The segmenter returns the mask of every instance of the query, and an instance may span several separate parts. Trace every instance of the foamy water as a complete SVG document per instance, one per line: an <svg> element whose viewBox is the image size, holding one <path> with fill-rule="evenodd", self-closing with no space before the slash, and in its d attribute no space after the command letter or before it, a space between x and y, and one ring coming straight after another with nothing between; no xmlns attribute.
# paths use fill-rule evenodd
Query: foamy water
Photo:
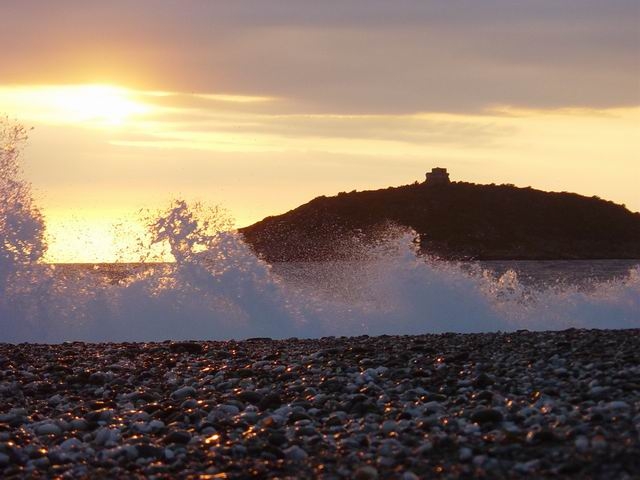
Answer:
<svg viewBox="0 0 640 480"><path fill-rule="evenodd" d="M358 253L359 262L270 266L256 257L238 234L218 230L226 221L206 215L183 201L174 201L169 209L148 223L150 245L164 244L176 263L134 269L116 277L89 269L72 270L37 263L45 250L43 220L32 200L29 185L21 180L16 147L0 149L0 342L145 341L172 339L221 339L266 336L274 338L372 334L412 334L432 332L474 332L522 329L563 329L569 327L618 328L640 328L640 267L633 266L607 279L596 276L585 282L520 282L517 265L495 274L495 268L446 263L416 256L413 232L395 231L377 248Z"/></svg>
<svg viewBox="0 0 640 480"><path fill-rule="evenodd" d="M427 260L414 254L408 234L396 238L394 245L372 255L368 261L269 266L256 257L238 235L226 232L220 236L213 251L182 263L156 265L117 279L86 269L78 269L73 274L41 265L15 272L0 304L0 340L9 342L114 341L144 341L174 339L220 339L268 336L273 338L373 334L413 334L429 332L474 332L522 329L561 329L570 327L617 328L640 327L640 268L631 266L626 275L587 285L579 283L532 287L521 284L512 269L499 276L487 269Z"/></svg>

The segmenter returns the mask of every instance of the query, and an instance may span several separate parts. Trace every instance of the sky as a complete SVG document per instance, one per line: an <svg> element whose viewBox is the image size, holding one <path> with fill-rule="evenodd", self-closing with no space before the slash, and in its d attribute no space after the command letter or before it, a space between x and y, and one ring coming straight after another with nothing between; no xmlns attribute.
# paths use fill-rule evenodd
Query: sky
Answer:
<svg viewBox="0 0 640 480"><path fill-rule="evenodd" d="M26 176L47 219L50 241L48 261L111 261L120 256L127 236L114 230L114 223L135 231L134 215L140 208L161 208L177 197L226 207L239 227L287 211L319 195L400 185L423 180L425 172L436 166L449 168L452 179L481 183L499 183L600 196L640 212L640 5L636 0L486 1L369 0L323 1L238 0L231 2L196 0L153 0L94 2L25 0L0 3L0 113L33 128L24 156Z"/></svg>

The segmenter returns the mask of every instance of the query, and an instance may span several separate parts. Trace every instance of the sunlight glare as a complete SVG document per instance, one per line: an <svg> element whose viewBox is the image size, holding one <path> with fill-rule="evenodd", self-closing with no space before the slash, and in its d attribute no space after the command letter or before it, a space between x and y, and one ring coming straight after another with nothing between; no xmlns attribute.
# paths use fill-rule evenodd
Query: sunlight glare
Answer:
<svg viewBox="0 0 640 480"><path fill-rule="evenodd" d="M44 263L96 263L137 262L141 260L142 251L138 247L145 234L145 228L134 215L121 212L106 212L76 211L62 212L51 212L47 217L47 236L48 250L44 259ZM154 261L172 260L161 248L154 248L149 258Z"/></svg>
<svg viewBox="0 0 640 480"><path fill-rule="evenodd" d="M133 91L125 88L109 85L67 85L63 86L46 86L4 87L0 88L0 103L12 114L20 115L20 118L56 124L86 124L105 127L120 126L132 117L147 114L152 110L150 106L137 100Z"/></svg>

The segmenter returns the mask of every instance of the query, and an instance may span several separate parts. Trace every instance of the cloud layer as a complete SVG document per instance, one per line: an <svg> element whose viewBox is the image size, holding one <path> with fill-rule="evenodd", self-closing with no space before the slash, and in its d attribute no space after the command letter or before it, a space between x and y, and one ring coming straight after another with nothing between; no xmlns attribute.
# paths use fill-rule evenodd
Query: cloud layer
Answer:
<svg viewBox="0 0 640 480"><path fill-rule="evenodd" d="M477 112L499 104L530 108L584 107L601 108L636 105L640 103L639 5L633 0L580 0L521 2L502 0L441 2L404 0L389 2L380 0L311 2L247 0L238 2L157 0L94 2L27 0L0 4L0 17L5 20L0 31L0 44L4 46L0 72L3 83L55 83L116 82L151 89L200 93L279 97L282 112L351 114L355 113L394 114L433 111Z"/></svg>

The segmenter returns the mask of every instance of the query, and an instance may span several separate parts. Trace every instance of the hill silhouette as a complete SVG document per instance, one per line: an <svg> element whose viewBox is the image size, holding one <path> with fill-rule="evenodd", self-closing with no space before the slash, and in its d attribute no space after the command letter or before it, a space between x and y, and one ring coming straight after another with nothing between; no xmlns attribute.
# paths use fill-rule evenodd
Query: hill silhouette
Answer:
<svg viewBox="0 0 640 480"><path fill-rule="evenodd" d="M587 197L572 193L545 192L531 188L519 188L512 185L483 185L461 182L439 185L422 183L371 191L341 193L333 197L321 196L282 215L269 217L240 230L257 254L270 262L338 259L351 257L353 242L373 243L382 236L389 225L412 228L419 235L419 252L447 259L621 259L640 258L640 214L631 212L621 205L595 197Z"/></svg>

